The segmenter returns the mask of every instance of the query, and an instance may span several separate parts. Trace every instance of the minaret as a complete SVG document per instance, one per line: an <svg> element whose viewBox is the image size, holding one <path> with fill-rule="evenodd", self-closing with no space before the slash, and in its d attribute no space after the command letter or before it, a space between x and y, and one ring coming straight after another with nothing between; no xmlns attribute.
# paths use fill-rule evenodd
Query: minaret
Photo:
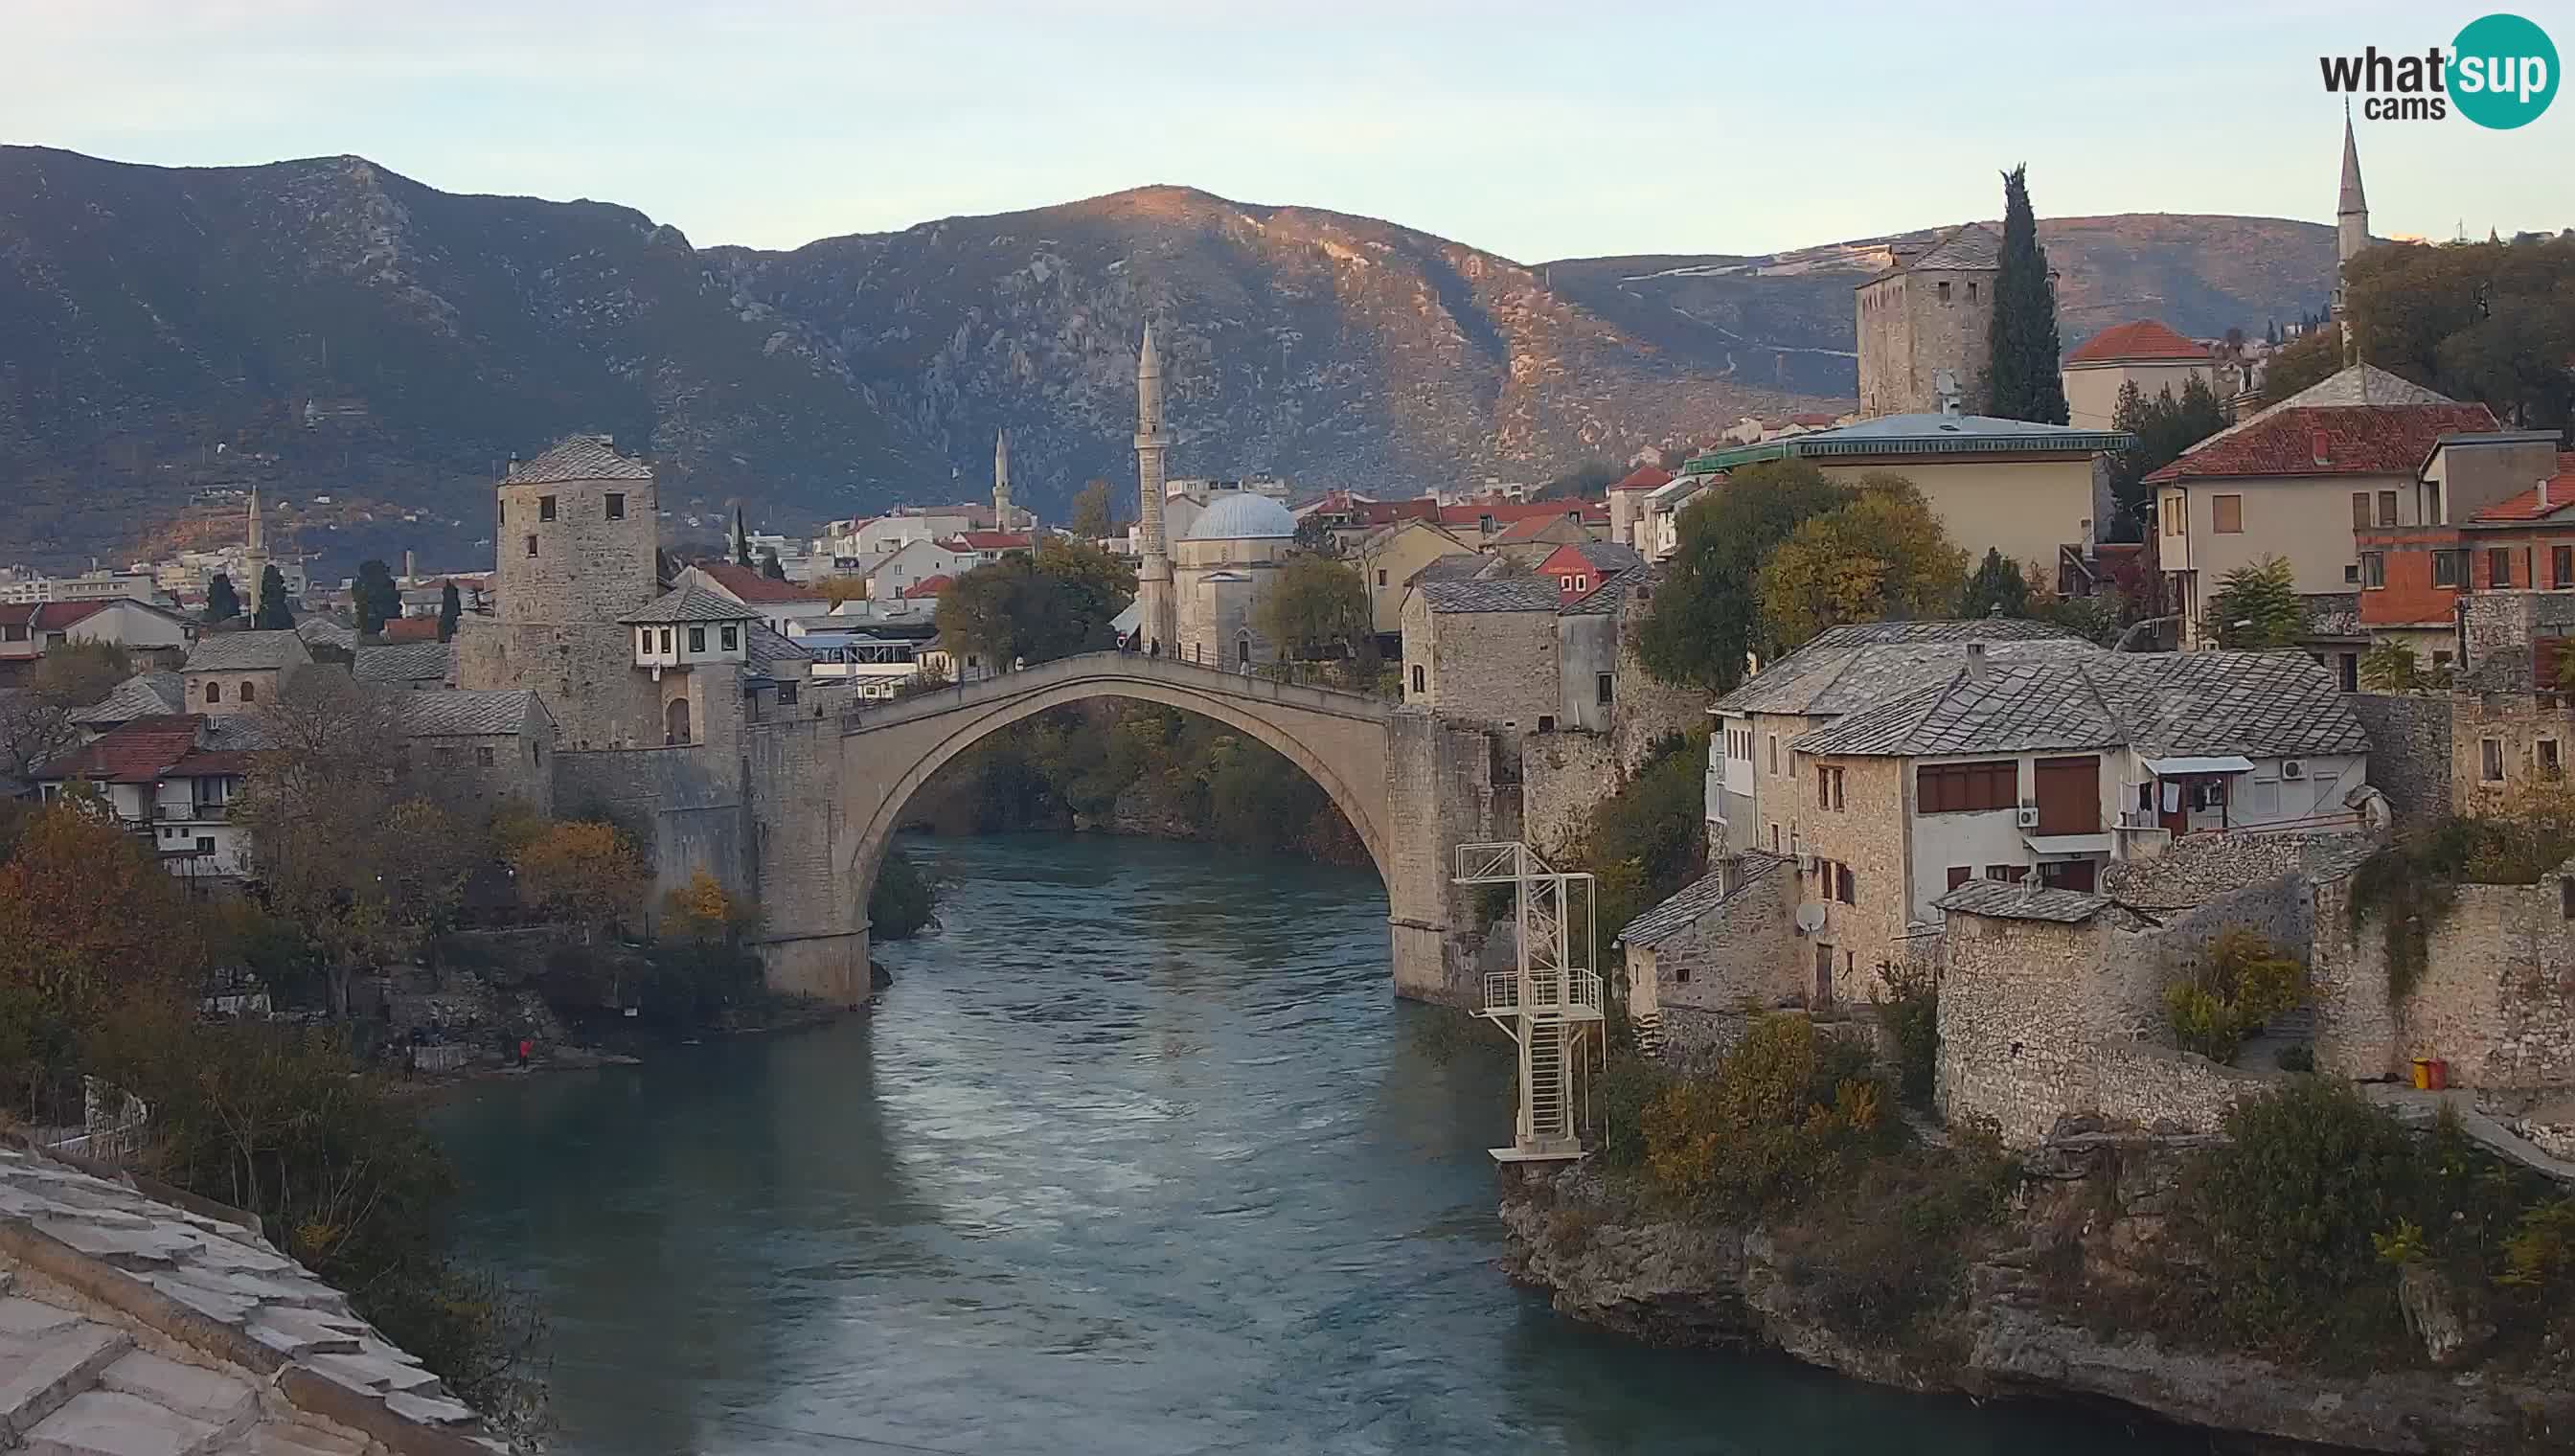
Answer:
<svg viewBox="0 0 2575 1456"><path fill-rule="evenodd" d="M248 580L236 594L255 625L262 604L262 591L269 559L265 541L264 520L257 487L253 485L250 491L244 555L244 575Z"/></svg>
<svg viewBox="0 0 2575 1456"><path fill-rule="evenodd" d="M995 529L1004 533L1015 530L1015 513L1009 477L1009 449L1007 428L997 432L993 494Z"/></svg>
<svg viewBox="0 0 2575 1456"><path fill-rule="evenodd" d="M2353 332L2347 309L2347 269L2352 260L2369 245L2368 212L2357 155L2355 138L2347 102L2337 213L2338 252L2337 275L2332 312L2341 329L2345 362L2352 362Z"/></svg>
<svg viewBox="0 0 2575 1456"><path fill-rule="evenodd" d="M1142 561L1139 577L1139 600L1144 609L1139 629L1149 645L1159 643L1164 654L1177 656L1177 613L1171 564L1164 535L1165 456L1169 443L1164 427L1162 364L1150 324L1145 329L1138 370L1138 432L1135 438L1140 478L1140 538Z"/></svg>

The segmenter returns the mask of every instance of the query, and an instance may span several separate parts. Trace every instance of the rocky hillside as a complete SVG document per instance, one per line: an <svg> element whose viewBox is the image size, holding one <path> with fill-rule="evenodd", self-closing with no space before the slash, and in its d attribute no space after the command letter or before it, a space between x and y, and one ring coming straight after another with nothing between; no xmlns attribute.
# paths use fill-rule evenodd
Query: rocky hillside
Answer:
<svg viewBox="0 0 2575 1456"><path fill-rule="evenodd" d="M1167 341L1177 474L1282 473L1301 483L1403 491L1489 476L1525 481L1702 433L1745 414L1830 407L1851 393L1849 286L1883 258L1886 239L1771 258L1573 260L1534 268L1387 223L1309 209L1246 205L1181 188L1150 188L1044 209L822 241L786 254L706 248L621 206L443 194L351 157L221 169L155 169L36 148L0 148L0 557L53 563L124 554L167 530L205 488L265 481L329 571L414 546L429 560L479 560L488 550L488 482L501 461L574 430L609 431L663 464L666 506L719 513L737 497L778 526L982 490L995 428L1010 427L1022 499L1055 509L1092 476L1132 480L1132 352L1149 318ZM2255 219L2127 217L2051 223L2075 338L2096 322L2149 312L2209 332L2313 306L2330 271L2330 230Z"/></svg>

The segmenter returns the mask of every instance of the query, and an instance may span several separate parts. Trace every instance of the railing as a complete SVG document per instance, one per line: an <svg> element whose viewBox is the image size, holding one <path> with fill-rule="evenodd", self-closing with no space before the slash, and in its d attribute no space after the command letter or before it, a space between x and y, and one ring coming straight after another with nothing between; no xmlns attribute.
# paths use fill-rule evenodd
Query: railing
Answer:
<svg viewBox="0 0 2575 1456"><path fill-rule="evenodd" d="M84 1131L44 1144L51 1150L113 1164L129 1163L140 1155L149 1121L149 1106L131 1093L94 1077L84 1076Z"/></svg>
<svg viewBox="0 0 2575 1456"><path fill-rule="evenodd" d="M1486 973L1483 978L1483 1009L1488 1012L1509 1011L1537 1014L1555 1013L1570 1019L1591 1019L1602 1015L1602 978L1588 971L1530 971L1527 977L1528 1001L1521 1001L1521 975L1515 970Z"/></svg>

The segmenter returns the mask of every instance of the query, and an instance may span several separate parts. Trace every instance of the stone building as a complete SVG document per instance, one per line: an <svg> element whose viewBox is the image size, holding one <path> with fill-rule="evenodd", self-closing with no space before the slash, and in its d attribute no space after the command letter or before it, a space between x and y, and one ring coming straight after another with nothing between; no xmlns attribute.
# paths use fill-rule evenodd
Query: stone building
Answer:
<svg viewBox="0 0 2575 1456"><path fill-rule="evenodd" d="M188 710L214 717L256 711L263 705L276 702L284 678L314 662L300 635L289 630L208 635L195 644L181 670Z"/></svg>
<svg viewBox="0 0 2575 1456"><path fill-rule="evenodd" d="M529 690L483 691L456 690L408 696L401 703L401 722L410 739L409 767L435 786L438 801L447 806L470 805L485 812L509 801L539 812L552 810L555 725L540 696Z"/></svg>
<svg viewBox="0 0 2575 1456"><path fill-rule="evenodd" d="M1795 948L1792 926L1795 884L1789 860L1756 852L1715 860L1704 876L1619 930L1614 943L1624 949L1627 1009L1639 1028L1652 1027L1664 1047L1691 1050L1726 1042L1724 1024L1773 1007L1803 1005L1804 985L1793 971Z"/></svg>
<svg viewBox="0 0 2575 1456"><path fill-rule="evenodd" d="M2441 1058L2451 1084L2482 1089L2534 1090L2575 1085L2575 861L2526 884L2459 884L2449 907L2429 917L2418 970L2394 980L2385 910L2355 905L2350 866L2318 876L2311 980L2317 1004L2316 1051L2318 1068L2356 1079L2402 1077L2413 1057Z"/></svg>
<svg viewBox="0 0 2575 1456"><path fill-rule="evenodd" d="M1557 616L1561 603L1554 583L1525 575L1489 580L1419 582L1408 595L1403 610L1404 704L1453 719L1489 724L1520 731L1552 730L1561 707L1561 680L1557 657Z"/></svg>
<svg viewBox="0 0 2575 1456"><path fill-rule="evenodd" d="M1859 285L1855 293L1860 413L1862 418L1952 411L1981 396L1989 361L1994 285L1999 272L2000 239L1983 224L1971 224L1955 229L1923 251L1896 251L1890 268Z"/></svg>
<svg viewBox="0 0 2575 1456"><path fill-rule="evenodd" d="M360 646L353 651L351 673L358 683L410 692L453 689L456 670L454 644L434 642Z"/></svg>
<svg viewBox="0 0 2575 1456"><path fill-rule="evenodd" d="M470 690L534 689L545 697L568 747L602 747L659 744L665 739L664 701L657 684L636 670L625 618L652 606L658 595L658 489L650 466L618 452L609 436L572 436L530 461L512 463L498 490L496 609L493 619L467 619L456 640L459 687Z"/></svg>
<svg viewBox="0 0 2575 1456"><path fill-rule="evenodd" d="M1178 604L1178 650L1182 660L1234 670L1273 664L1280 659L1283 646L1273 642L1259 629L1260 606L1275 588L1277 573L1294 547L1295 522L1286 507L1266 496L1248 493L1228 496L1197 515L1170 565Z"/></svg>

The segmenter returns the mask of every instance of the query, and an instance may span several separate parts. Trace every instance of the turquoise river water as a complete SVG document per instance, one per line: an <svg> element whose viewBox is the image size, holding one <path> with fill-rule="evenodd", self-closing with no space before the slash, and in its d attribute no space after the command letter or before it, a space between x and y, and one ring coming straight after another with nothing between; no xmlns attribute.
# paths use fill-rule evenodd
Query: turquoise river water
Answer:
<svg viewBox="0 0 2575 1456"><path fill-rule="evenodd" d="M970 1453L974 1456L1196 1453L1909 1453L1913 1456L2175 1456L2205 1443L2085 1412L1905 1396L1778 1360L1641 1348L1568 1322L1501 1276L1489 1144L1507 1139L1506 1061L1388 990L1383 894L1371 874L1153 841L1024 835L926 841L913 847L946 883L941 932L879 951L899 980L872 1015L809 1031L675 1049L639 1066L483 1083L435 1114L469 1179L466 1248L533 1288L549 1306L558 1449L584 1456L696 1453Z"/></svg>

